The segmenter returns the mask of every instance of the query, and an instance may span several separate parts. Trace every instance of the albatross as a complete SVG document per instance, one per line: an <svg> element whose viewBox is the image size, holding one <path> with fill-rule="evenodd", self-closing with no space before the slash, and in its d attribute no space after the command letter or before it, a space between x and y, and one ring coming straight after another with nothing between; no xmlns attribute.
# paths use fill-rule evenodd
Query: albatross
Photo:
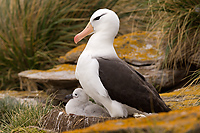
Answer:
<svg viewBox="0 0 200 133"><path fill-rule="evenodd" d="M92 15L89 22L83 31L78 34L74 37L74 41L76 44L88 35L92 34L84 50L80 56L77 63L75 74L85 92L99 104L103 105L108 111L111 117L127 117L128 113L129 113L127 109L124 105L145 112L150 113L167 112L171 110L164 102L159 95L155 88L149 83L145 79L142 74L132 68L129 64L122 60L118 57L114 48L113 43L114 39L118 32L120 23L117 15L114 11L107 9L99 9Z"/></svg>
<svg viewBox="0 0 200 133"><path fill-rule="evenodd" d="M66 113L69 114L73 114L85 116L92 117L92 116L95 117L109 117L109 115L107 111L102 107L89 101L89 96L85 93L83 89L79 88L76 88L73 92L72 94L66 96L67 99L71 98L70 99L66 105L65 108Z"/></svg>

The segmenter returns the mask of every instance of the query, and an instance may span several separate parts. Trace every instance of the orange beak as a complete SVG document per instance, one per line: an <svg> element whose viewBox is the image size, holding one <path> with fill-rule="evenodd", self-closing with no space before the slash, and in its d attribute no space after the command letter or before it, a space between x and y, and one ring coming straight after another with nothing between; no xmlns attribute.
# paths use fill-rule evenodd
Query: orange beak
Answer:
<svg viewBox="0 0 200 133"><path fill-rule="evenodd" d="M80 41L85 37L90 34L94 31L92 26L90 22L89 22L83 31L79 33L74 37L74 41L76 44Z"/></svg>

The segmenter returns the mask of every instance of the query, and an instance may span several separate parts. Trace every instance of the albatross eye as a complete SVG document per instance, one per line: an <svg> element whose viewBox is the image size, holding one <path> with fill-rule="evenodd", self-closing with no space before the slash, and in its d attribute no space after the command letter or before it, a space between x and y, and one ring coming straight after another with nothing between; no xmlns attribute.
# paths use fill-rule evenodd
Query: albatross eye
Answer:
<svg viewBox="0 0 200 133"><path fill-rule="evenodd" d="M106 14L106 13L103 14L93 19L95 22L95 20L99 20L102 16Z"/></svg>
<svg viewBox="0 0 200 133"><path fill-rule="evenodd" d="M97 16L99 17L94 18L94 20L99 20L101 16Z"/></svg>

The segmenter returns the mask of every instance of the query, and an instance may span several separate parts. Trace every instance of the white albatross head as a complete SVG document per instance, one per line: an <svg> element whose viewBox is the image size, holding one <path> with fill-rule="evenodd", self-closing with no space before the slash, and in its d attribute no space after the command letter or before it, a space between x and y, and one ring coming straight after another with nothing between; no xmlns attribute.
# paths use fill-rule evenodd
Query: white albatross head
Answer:
<svg viewBox="0 0 200 133"><path fill-rule="evenodd" d="M81 32L74 37L74 41L76 44L80 41L85 37L93 33L93 34L100 33L100 35L106 36L115 39L113 38L117 35L119 28L119 19L116 13L111 10L107 9L100 9L93 13L93 14L90 19L90 21L82 32Z"/></svg>

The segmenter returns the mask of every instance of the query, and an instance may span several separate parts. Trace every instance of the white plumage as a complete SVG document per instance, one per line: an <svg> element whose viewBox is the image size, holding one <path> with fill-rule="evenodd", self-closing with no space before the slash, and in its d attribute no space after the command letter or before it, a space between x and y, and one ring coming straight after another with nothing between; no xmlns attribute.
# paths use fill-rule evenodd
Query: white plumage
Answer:
<svg viewBox="0 0 200 133"><path fill-rule="evenodd" d="M83 89L79 88L77 88L77 90L76 88L72 94L73 99L70 99L66 105L65 108L67 114L73 114L85 116L91 117L89 116L98 117L108 117L109 115L107 111L102 107L89 101L89 96L85 93Z"/></svg>

